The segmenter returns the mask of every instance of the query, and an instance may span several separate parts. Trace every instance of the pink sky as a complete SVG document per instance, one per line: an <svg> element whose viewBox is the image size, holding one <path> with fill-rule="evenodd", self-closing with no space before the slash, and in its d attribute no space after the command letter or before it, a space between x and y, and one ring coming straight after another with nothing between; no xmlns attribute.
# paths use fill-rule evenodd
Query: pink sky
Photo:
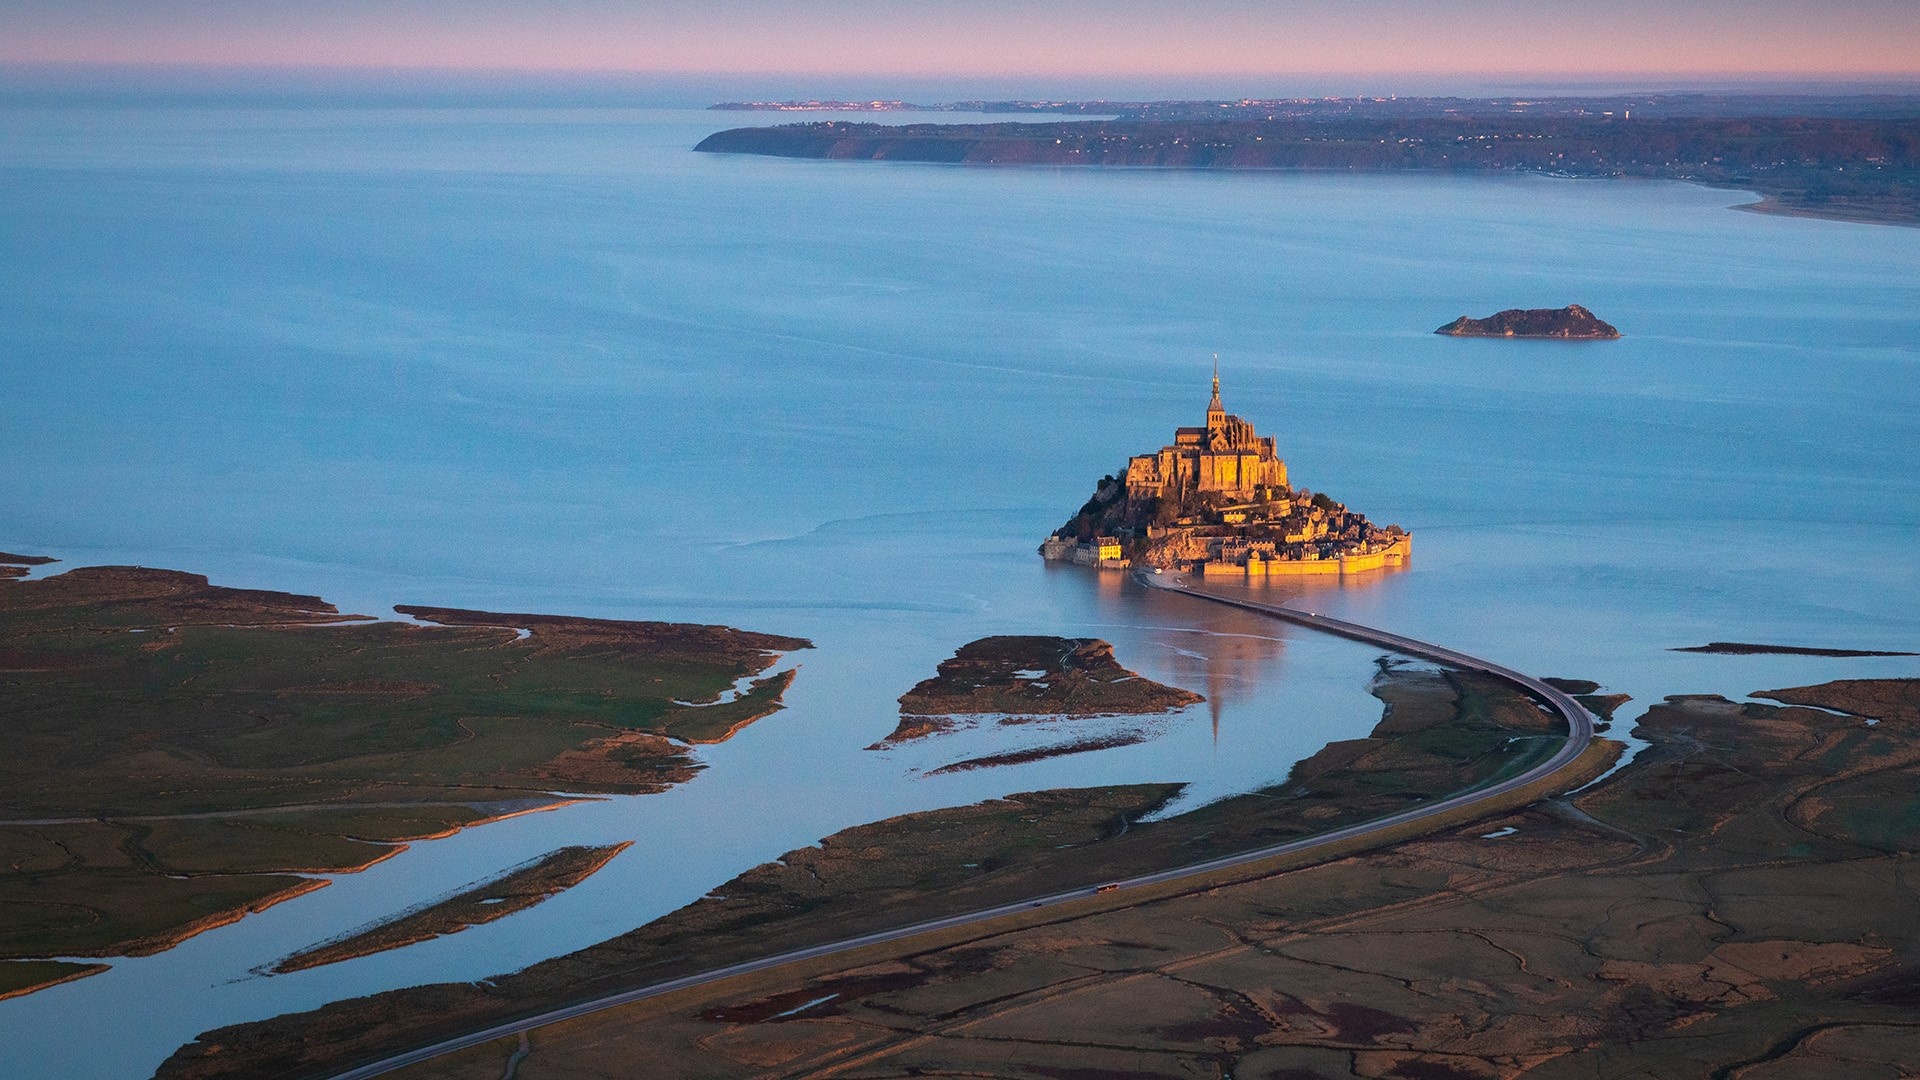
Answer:
<svg viewBox="0 0 1920 1080"><path fill-rule="evenodd" d="M767 72L940 75L1492 74L1920 77L1920 0L1667 0L1399 0L1194 0L1188 4L1148 0L784 0L522 0L0 0L0 61L497 68L658 72Z"/></svg>

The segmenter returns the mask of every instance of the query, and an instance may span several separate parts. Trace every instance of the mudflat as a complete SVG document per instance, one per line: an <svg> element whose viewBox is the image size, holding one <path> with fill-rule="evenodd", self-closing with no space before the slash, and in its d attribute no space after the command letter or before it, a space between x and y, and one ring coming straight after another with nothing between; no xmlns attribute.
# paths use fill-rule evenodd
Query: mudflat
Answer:
<svg viewBox="0 0 1920 1080"><path fill-rule="evenodd" d="M0 961L0 1001L109 970L105 964L42 960Z"/></svg>
<svg viewBox="0 0 1920 1080"><path fill-rule="evenodd" d="M1677 648L1678 652L1733 655L1793 655L1841 658L1860 657L1894 657L1920 655L1913 652L1833 648L1736 642L1712 642L1705 645Z"/></svg>
<svg viewBox="0 0 1920 1080"><path fill-rule="evenodd" d="M1909 1075L1920 1054L1920 936L1912 879L1920 865L1920 679L1839 682L1768 692L1782 707L1703 696L1673 697L1647 711L1635 731L1651 745L1610 778L1573 796L1385 848L1250 880L950 944L808 979L773 979L697 1001L637 1004L531 1033L525 1075L617 1075L643 1060L661 1074L711 1077L968 1075L1016 1078L1225 1076L1558 1080L1602 1076L1719 1077L1752 1080ZM416 1080L499 1076L490 1045L398 1074Z"/></svg>
<svg viewBox="0 0 1920 1080"><path fill-rule="evenodd" d="M0 579L25 577L34 566L44 565L58 561L44 556L31 556L0 552Z"/></svg>
<svg viewBox="0 0 1920 1080"><path fill-rule="evenodd" d="M0 771L0 958L145 954L325 883L306 874L357 870L396 853L405 842L560 802L551 792L648 793L685 780L699 769L685 743L715 737L775 708L790 672L766 677L739 698L724 701L730 689L806 641L718 627L409 608L441 626L380 622L341 613L319 597L215 586L199 575L136 567L88 567L41 579L0 582L0 725L9 746Z"/></svg>
<svg viewBox="0 0 1920 1080"><path fill-rule="evenodd" d="M1491 678L1410 668L1387 668L1374 688L1387 707L1372 737L1335 743L1297 766L1284 784L1159 821L1141 821L1179 792L1178 784L1141 785L1028 793L969 806L912 814L846 830L742 874L693 904L600 945L481 983L423 986L330 1005L318 1010L209 1032L174 1055L159 1071L162 1077L319 1076L393 1052L562 1005L789 950L1265 846L1367 820L1523 770L1558 747L1564 735L1559 719ZM628 1062L614 1072L698 1075ZM754 1006L769 1019L785 1007ZM888 983L860 984L877 994Z"/></svg>
<svg viewBox="0 0 1920 1080"><path fill-rule="evenodd" d="M272 968L278 974L339 962L454 933L498 919L533 906L591 876L632 842L601 846L571 846L560 848L504 875L414 911L407 912L349 936L292 954Z"/></svg>

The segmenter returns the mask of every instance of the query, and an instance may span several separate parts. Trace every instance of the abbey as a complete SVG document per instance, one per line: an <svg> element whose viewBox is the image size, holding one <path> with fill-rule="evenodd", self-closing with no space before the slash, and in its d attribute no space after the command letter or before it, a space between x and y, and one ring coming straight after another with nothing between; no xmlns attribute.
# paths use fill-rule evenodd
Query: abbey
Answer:
<svg viewBox="0 0 1920 1080"><path fill-rule="evenodd" d="M1250 422L1225 412L1217 369L1204 426L1176 428L1174 442L1151 454L1132 456L1120 477L1106 476L1080 511L1040 546L1046 559L1117 569L1132 566L1246 576L1348 575L1405 566L1411 554L1411 536L1397 526L1380 527L1327 496L1293 488L1273 437L1260 437Z"/></svg>
<svg viewBox="0 0 1920 1080"><path fill-rule="evenodd" d="M1225 411L1221 398L1219 377L1216 371L1204 427L1177 427L1173 445L1164 446L1156 453L1131 457L1124 479L1127 496L1133 499L1158 498L1171 491L1217 492L1249 498L1263 488L1284 489L1287 485L1287 466L1277 455L1275 438L1258 436L1252 424Z"/></svg>

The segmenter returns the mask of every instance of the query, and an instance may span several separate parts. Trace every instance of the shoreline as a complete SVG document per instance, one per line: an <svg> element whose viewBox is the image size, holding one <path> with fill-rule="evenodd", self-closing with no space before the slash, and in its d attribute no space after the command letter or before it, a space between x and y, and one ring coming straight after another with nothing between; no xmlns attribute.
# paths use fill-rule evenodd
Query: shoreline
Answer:
<svg viewBox="0 0 1920 1080"><path fill-rule="evenodd" d="M1128 838L1136 857L1106 866L1103 849L1075 842L1080 861L1054 853L1038 879L983 877L936 894L948 903L892 914L912 921L887 928L886 912L865 911L860 919L840 919L839 931L866 930L852 939L819 942L803 927L787 932L789 950L768 957L757 949L721 949L711 962L734 959L731 965L694 973L676 974L672 939L652 940L679 922L700 933L704 908L743 903L764 891L742 886L768 874L818 874L810 861L837 850L866 851L883 831L910 822L947 819L984 809L980 806L897 817L848 830L744 874L706 899L620 937L486 983L486 993L455 996L451 987L416 987L208 1032L178 1050L157 1075L203 1080L267 1062L290 1074L365 1077L527 1029L680 990L890 943L916 944L928 932L963 930L1064 905L1131 903L1163 891L1184 892L1209 882L1240 880L1275 862L1324 860L1330 851L1365 849L1514 804L1525 805L1557 789L1586 783L1611 764L1620 744L1594 739L1590 715L1568 696L1545 684L1437 646L1427 646L1449 665L1472 660L1453 677L1445 718L1397 720L1392 698L1369 738L1331 744L1297 766L1281 786L1243 796L1284 817L1311 804L1275 797L1281 791L1344 790L1334 778L1350 768L1365 776L1367 754L1394 739L1418 740L1428 727L1477 722L1480 707L1469 704L1472 680L1486 678L1510 698L1514 713L1484 720L1506 748L1516 732L1536 732L1554 741L1553 753L1473 762L1490 771L1461 786L1424 792L1411 809L1359 800L1348 822L1304 811L1285 829L1267 821L1258 847L1243 850L1217 819L1233 812L1226 802L1131 829L1099 828L1110 839ZM667 981L624 987L651 947L662 952L650 973ZM1196 828L1225 846L1223 853L1194 849L1186 831ZM336 1058L323 1066L305 1055L330 1041ZM342 1072L340 1067L382 1049L395 1055ZM1063 789L1009 798L1054 798L1098 789ZM396 1053L410 1034L443 1040ZM593 985L605 995L567 1004L567 997ZM1315 624L1337 636L1352 636L1355 624ZM753 921L729 909L723 925L744 927ZM777 921L755 928L755 944L766 942ZM364 1024L369 1011L391 1027L379 1031ZM493 1024L459 1034L457 1013L475 1025ZM969 911L964 897L999 905ZM1373 768L1406 769L1405 759L1388 754L1392 764ZM544 1009L528 1019L510 1019L512 1013ZM1185 858L1161 861L1169 847Z"/></svg>
<svg viewBox="0 0 1920 1080"><path fill-rule="evenodd" d="M1906 218L1870 213L1849 213L1794 206L1782 203L1770 196L1742 188L1728 188L1702 181L1680 181L1718 190L1739 190L1760 196L1756 202L1729 205L1726 209L1764 215L1842 222L1852 224L1881 225L1905 228L1920 228L1920 218Z"/></svg>
<svg viewBox="0 0 1920 1080"><path fill-rule="evenodd" d="M26 985L11 989L0 989L0 1002L22 997L44 990L99 974L111 970L111 965L102 963L73 964L74 970L47 980ZM63 961L46 961L22 960L20 961L7 961L3 963L42 963L63 964Z"/></svg>
<svg viewBox="0 0 1920 1080"><path fill-rule="evenodd" d="M9 960L145 958L400 857L419 843L606 795L659 793L698 773L694 743L715 744L781 708L797 668L753 680L748 694L724 702L714 688L750 678L811 642L716 625L424 609L434 626L346 616L318 595L214 585L206 575L136 566L90 566L8 554L5 559L60 568L50 578L0 580L0 657L27 748L1 772L9 778L5 828L14 862L0 881L10 914L4 932ZM170 720L180 713L243 742L229 763L200 753ZM300 743L247 747L264 722L300 732ZM491 693L502 670L545 690L533 696ZM19 913L22 902L88 915L40 924ZM276 703L266 722L249 711L259 699ZM502 621L532 625L532 632L499 628ZM194 663L198 681L178 682Z"/></svg>
<svg viewBox="0 0 1920 1080"><path fill-rule="evenodd" d="M1116 171L1336 175L1389 175L1416 174L1466 176L1518 175L1570 181L1660 181L1680 183L1713 190L1735 191L1754 196L1754 202L1727 205L1726 209L1761 214L1858 224L1920 228L1920 212L1910 217L1882 213L1839 210L1791 205L1752 187L1680 176L1584 175L1532 168L1356 167L1323 166L1106 163L1087 161L987 161L900 159L879 157L785 154L756 150L701 150L695 146L695 152L820 161L1001 168L1099 169ZM772 128L743 128L730 131L764 131Z"/></svg>

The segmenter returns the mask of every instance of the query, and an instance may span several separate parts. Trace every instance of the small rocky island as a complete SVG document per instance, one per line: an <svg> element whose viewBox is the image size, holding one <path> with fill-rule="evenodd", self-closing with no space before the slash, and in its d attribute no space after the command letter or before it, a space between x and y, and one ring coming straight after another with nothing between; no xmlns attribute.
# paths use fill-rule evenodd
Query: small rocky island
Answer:
<svg viewBox="0 0 1920 1080"><path fill-rule="evenodd" d="M1026 635L1006 635L983 638L961 647L952 658L939 663L936 676L920 682L899 699L905 732L916 727L913 721L964 714L1001 714L1012 717L1138 715L1175 711L1204 700L1200 695L1147 679L1117 663L1112 645L1101 639Z"/></svg>
<svg viewBox="0 0 1920 1080"><path fill-rule="evenodd" d="M920 682L899 698L901 718L895 732L867 749L884 751L928 736L943 735L991 723L1002 726L1066 720L1074 721L1072 737L952 762L925 772L928 776L1011 765L1142 743L1160 734L1160 727L1131 720L1175 713L1206 700L1199 694L1151 680L1119 664L1109 643L1101 639L1031 635L1000 635L969 642L939 664L935 677Z"/></svg>
<svg viewBox="0 0 1920 1080"><path fill-rule="evenodd" d="M1579 304L1557 309L1507 309L1481 320L1463 316L1436 330L1437 334L1462 337L1554 338L1559 339L1618 339L1621 335L1617 329Z"/></svg>
<svg viewBox="0 0 1920 1080"><path fill-rule="evenodd" d="M1308 576L1356 574L1403 566L1411 556L1411 535L1396 525L1380 527L1330 497L1290 486L1286 463L1277 456L1275 438L1258 436L1251 423L1224 411L1216 372L1204 426L1176 428L1174 443L1154 453L1132 457L1120 477L1106 476L1080 512L1041 544L1043 558L1111 569L1137 566L1239 576Z"/></svg>

